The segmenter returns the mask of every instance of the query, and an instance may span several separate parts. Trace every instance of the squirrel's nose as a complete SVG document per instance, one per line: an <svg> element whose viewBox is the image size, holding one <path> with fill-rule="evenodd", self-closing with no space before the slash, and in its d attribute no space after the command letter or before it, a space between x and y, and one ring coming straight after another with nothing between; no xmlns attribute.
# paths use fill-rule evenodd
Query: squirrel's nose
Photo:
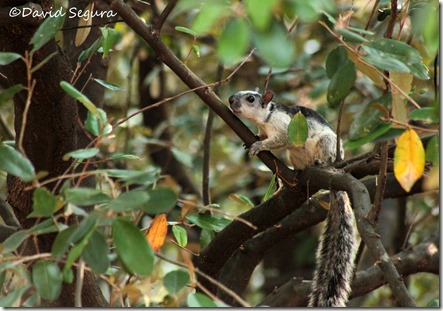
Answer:
<svg viewBox="0 0 443 311"><path fill-rule="evenodd" d="M234 95L231 95L228 100L231 105L234 103L235 97Z"/></svg>

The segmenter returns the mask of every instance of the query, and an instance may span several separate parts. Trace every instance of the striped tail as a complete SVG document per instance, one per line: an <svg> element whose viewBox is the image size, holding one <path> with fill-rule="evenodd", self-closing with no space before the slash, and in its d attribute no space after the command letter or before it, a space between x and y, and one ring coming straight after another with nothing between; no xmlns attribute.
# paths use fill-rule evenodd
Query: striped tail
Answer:
<svg viewBox="0 0 443 311"><path fill-rule="evenodd" d="M331 200L330 209L326 221L325 230L321 236L316 258L316 268L313 281L309 304L310 307L344 307L351 291L351 285L354 269L356 250L356 245L353 226L354 216L347 193L343 191L331 191Z"/></svg>

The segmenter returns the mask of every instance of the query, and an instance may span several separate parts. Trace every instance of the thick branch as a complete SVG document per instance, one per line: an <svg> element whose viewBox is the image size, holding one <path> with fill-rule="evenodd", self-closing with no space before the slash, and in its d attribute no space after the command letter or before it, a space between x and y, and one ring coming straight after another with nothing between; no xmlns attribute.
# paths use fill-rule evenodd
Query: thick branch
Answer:
<svg viewBox="0 0 443 311"><path fill-rule="evenodd" d="M266 253L276 244L290 235L299 232L316 224L324 220L327 214L326 210L322 208L316 199L306 200L303 205L281 221L281 222L269 228L261 234L245 242L241 248L236 251L223 268L220 277L220 281L238 294L242 295L256 266L260 263ZM218 295L222 300L231 305L235 305L236 302L219 290ZM321 199L329 200L329 195L324 195Z"/></svg>
<svg viewBox="0 0 443 311"><path fill-rule="evenodd" d="M422 272L427 272L437 274L439 273L439 236L435 235L427 239L413 248L405 250L391 257L397 269L402 276L406 277L412 274ZM294 278L282 286L277 289L263 300L260 305L265 305L273 307L301 307L307 305L311 285L311 281L305 281L299 278ZM352 286L351 299L366 294L387 283L385 282L384 274L377 265L373 266L363 271L357 273Z"/></svg>
<svg viewBox="0 0 443 311"><path fill-rule="evenodd" d="M394 295L401 306L415 306L415 304L398 272L389 257L380 239L379 235L375 232L373 227L368 219L368 215L371 208L371 203L368 191L362 183L349 174L329 174L323 169L315 167L310 167L301 173L301 181L305 181L314 180L322 188L330 188L336 190L343 190L347 192L350 198L354 210L358 230L363 240L367 246L374 260L381 262L381 267Z"/></svg>
<svg viewBox="0 0 443 311"><path fill-rule="evenodd" d="M272 226L301 205L305 200L306 194L297 189L293 191L284 188L278 195L242 214L239 217L250 222L257 227L257 231L243 223L235 220L217 235L206 248L202 250L199 259L199 269L212 277L217 278L221 269L234 252L246 241L255 235ZM213 286L210 284L205 284L208 288Z"/></svg>
<svg viewBox="0 0 443 311"><path fill-rule="evenodd" d="M329 202L329 194L324 194L316 199L308 200L298 209L293 212L276 225L269 228L261 234L245 242L224 265L220 275L220 281L227 286L239 294L242 294L246 288L252 273L263 257L275 244L293 234L304 230L324 220L327 214L325 209L318 204L318 200ZM396 198L408 196L422 191L422 187L423 179L419 180L410 192L406 193L397 181L393 173L387 174L387 183L391 186L386 189L384 194L384 198ZM377 177L373 177L365 180L363 182L369 193L372 203L374 200L377 187ZM220 298L229 304L236 304L228 296L219 291ZM310 189L308 193L313 193L317 187L315 183L311 183L314 189Z"/></svg>

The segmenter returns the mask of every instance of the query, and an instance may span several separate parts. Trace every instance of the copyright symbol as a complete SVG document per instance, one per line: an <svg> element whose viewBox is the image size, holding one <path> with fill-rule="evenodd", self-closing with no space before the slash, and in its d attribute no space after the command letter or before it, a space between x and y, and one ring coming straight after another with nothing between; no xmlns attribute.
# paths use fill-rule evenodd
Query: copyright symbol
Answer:
<svg viewBox="0 0 443 311"><path fill-rule="evenodd" d="M9 16L12 17L16 17L20 15L21 11L19 8L13 7L12 7L9 12Z"/></svg>

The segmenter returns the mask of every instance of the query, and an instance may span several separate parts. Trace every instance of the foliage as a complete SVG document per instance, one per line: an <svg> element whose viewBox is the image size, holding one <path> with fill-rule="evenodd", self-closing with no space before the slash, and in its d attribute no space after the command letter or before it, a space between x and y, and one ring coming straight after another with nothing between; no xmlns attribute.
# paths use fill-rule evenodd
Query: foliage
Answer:
<svg viewBox="0 0 443 311"><path fill-rule="evenodd" d="M77 59L82 69L87 68L92 55L98 53L111 60L106 81L93 76L87 83L97 83L106 89L105 104L95 103L72 81L60 81L60 88L89 111L83 126L92 140L89 147L71 151L61 157L73 167L98 167L49 179L46 172L37 172L23 151L18 132L14 149L8 141L0 141L1 194L5 193L6 174L18 177L33 190L33 212L27 216L35 220L33 227L17 231L1 243L0 283L7 294L0 298L1 306L40 306L41 300L54 301L58 299L63 285L74 281L74 268L92 271L112 293L109 299L110 305L215 307L226 306L222 301L195 291L204 277L194 266L189 254L198 253L239 214L259 202L268 200L276 179L255 159L245 161L240 141L220 119L214 120L210 168L210 191L215 205L205 206L195 197L185 193L175 176L167 177L148 154L158 146L167 147L185 165L193 181L199 184L203 174L203 124L209 110L191 94L184 94L166 102L170 115L158 128L147 128L138 118L141 112L133 96L146 87L154 94L179 94L187 90L171 70L153 69L141 84L136 78L142 72L137 63L153 53L125 23L117 23L115 28L101 27L101 35L89 47L83 47ZM270 88L278 92L277 101L308 106L318 111L335 125L339 106L345 107L341 123L347 157L371 150L377 143L395 140L397 144L393 161L395 176L407 193L423 175L427 161L432 163L431 177L438 186L439 142L439 95L431 79L436 73L433 62L437 52L435 43L438 39L437 1L402 1L393 38L382 37L389 20L389 1L379 1L377 21L368 21L372 7L364 1L343 2L328 0L302 1L291 0L253 1L205 1L181 0L165 22L175 27L163 30L162 37L168 48L204 81L213 81L217 64L222 64L227 72L238 70L228 84L221 85L220 96L224 101L234 91L262 87L271 71ZM62 17L48 17L31 39L29 55L0 52L0 66L24 61L30 76L54 55L33 66L33 55L63 27ZM22 256L19 250L25 243L50 233L57 234L50 253L41 253L34 257ZM287 131L294 145L303 145L309 132L304 116L297 113ZM13 95L23 90L31 101L34 90L28 85L15 85L0 92L0 110L10 113ZM434 202L419 213L429 215L428 231L439 231ZM78 180L94 178L94 187L83 187ZM174 130L170 140L163 139L162 133L168 126ZM421 139L430 134L437 134L425 148ZM153 18L153 11L149 8L139 16ZM67 224L66 219L74 214L79 223ZM412 223L417 212L414 206L407 219ZM435 200L435 192L423 197L424 202ZM49 187L55 183L62 189L56 193ZM416 291L421 293L418 279L414 279ZM428 298L430 303L439 297L436 293ZM248 63L239 65L251 53ZM129 55L136 55L139 61L133 61ZM439 287L433 284L431 291Z"/></svg>

